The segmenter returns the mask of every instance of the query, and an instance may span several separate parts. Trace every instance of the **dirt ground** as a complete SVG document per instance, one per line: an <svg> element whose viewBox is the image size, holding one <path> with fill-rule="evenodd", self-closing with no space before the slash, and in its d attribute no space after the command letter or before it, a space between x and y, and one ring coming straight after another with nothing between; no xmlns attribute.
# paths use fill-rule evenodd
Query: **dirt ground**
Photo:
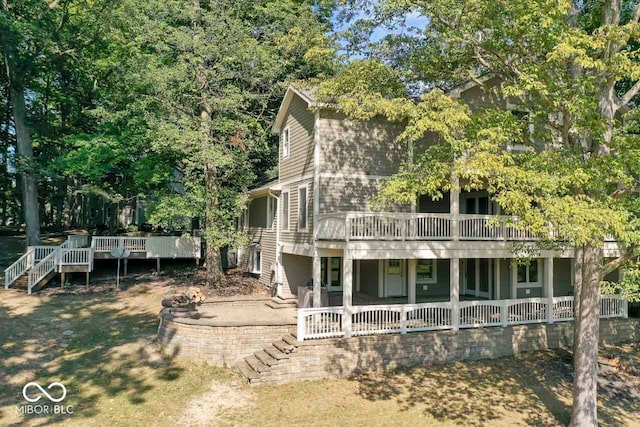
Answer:
<svg viewBox="0 0 640 427"><path fill-rule="evenodd" d="M139 426L245 426L425 425L442 426L460 425L467 426L565 425L569 422L573 374L571 353L566 350L530 353L518 357L434 366L423 366L344 379L294 383L275 386L249 386L233 368L219 368L162 354L155 340L161 296L176 287L193 285L198 272L188 273L193 267L167 264L160 276L142 270L123 282L122 288L116 292L106 273L87 290L83 285L61 290L57 287L31 297L20 291L1 291L0 306L0 425ZM631 344L603 348L601 352L599 388L599 415L602 425L621 426L640 426L640 347ZM22 415L17 410L25 403L21 389L31 380L46 385L56 381L63 383L69 392L64 404L73 406L73 415ZM259 282L240 276L236 293L261 292ZM234 293L232 287L226 287L222 294Z"/></svg>

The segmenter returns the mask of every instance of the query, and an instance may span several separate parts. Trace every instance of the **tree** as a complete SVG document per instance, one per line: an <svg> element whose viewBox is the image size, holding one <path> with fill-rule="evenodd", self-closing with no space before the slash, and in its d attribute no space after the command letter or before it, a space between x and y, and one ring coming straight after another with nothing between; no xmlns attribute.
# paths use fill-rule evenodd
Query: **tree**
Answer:
<svg viewBox="0 0 640 427"><path fill-rule="evenodd" d="M507 214L520 217L514 227L545 236L536 248L575 248L575 306L573 414L572 426L597 426L597 362L600 294L602 277L634 258L639 238L640 143L636 103L640 82L638 48L640 5L614 0L576 2L536 0L525 2L507 0L411 1L379 1L372 12L374 22L392 26L412 11L428 18L428 25L420 32L388 36L379 43L368 44L368 58L348 64L340 75L322 84L320 96L338 103L350 116L365 119L378 114L407 124L398 141L410 144L431 133L441 142L420 154L397 175L386 181L377 202L382 205L392 202L415 203L417 194L427 194L436 199L449 189L485 189ZM464 81L472 81L529 112L524 118L492 106L472 110L443 92ZM604 262L603 241L612 235L624 246L623 256ZM529 148L523 151L507 151L505 146L517 140ZM426 86L433 90L414 99L415 90ZM637 273L624 280L637 282ZM493 89L487 82L501 82ZM533 124L534 134L527 134Z"/></svg>
<svg viewBox="0 0 640 427"><path fill-rule="evenodd" d="M207 248L207 283L215 285L224 281L219 248L246 240L245 236L235 229L235 221L246 203L242 194L258 175L268 175L264 169L275 166L274 141L269 131L279 101L289 81L314 76L330 68L332 51L325 35L328 25L307 1L276 0L263 2L246 1L156 0L143 2L125 1L119 11L119 20L122 24L119 36L128 54L118 66L122 84L132 96L132 104L119 103L120 108L108 109L110 116L105 122L133 113L133 117L143 117L138 137L164 158L173 158L180 173L181 196L169 191L159 192L159 201L149 218L152 222L166 227L194 216L200 217ZM261 160L267 154L270 162Z"/></svg>

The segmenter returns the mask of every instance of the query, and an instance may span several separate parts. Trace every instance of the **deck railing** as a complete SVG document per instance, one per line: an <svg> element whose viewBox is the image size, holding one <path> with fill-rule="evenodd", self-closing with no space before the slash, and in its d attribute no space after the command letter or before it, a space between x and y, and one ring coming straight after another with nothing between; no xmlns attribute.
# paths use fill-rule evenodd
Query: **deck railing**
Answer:
<svg viewBox="0 0 640 427"><path fill-rule="evenodd" d="M348 314L344 307L298 308L297 336L299 340L341 337L346 336L372 335L448 329L507 326L536 323L565 321L573 320L573 297L554 297L551 302L546 298L534 298L501 300L460 301L455 305L451 302L443 302L416 304L402 304L353 306ZM618 295L601 295L600 314L601 318L627 317L627 301Z"/></svg>
<svg viewBox="0 0 640 427"><path fill-rule="evenodd" d="M30 247L25 254L24 254L15 262L9 267L5 270L4 275L4 279L5 289L8 289L10 285L14 283L18 278L26 273L30 269L35 265L35 248Z"/></svg>
<svg viewBox="0 0 640 427"><path fill-rule="evenodd" d="M423 240L537 240L536 236L529 232L517 228L517 221L514 217L491 215L479 215L463 214L456 216L446 213L412 213L378 212L345 212L333 214L320 215L316 231L316 240L327 240L365 241L376 240L398 240L402 241Z"/></svg>
<svg viewBox="0 0 640 427"><path fill-rule="evenodd" d="M72 249L60 249L59 258L59 265L90 265L92 262L92 255L93 251L89 248L76 248Z"/></svg>
<svg viewBox="0 0 640 427"><path fill-rule="evenodd" d="M31 294L32 288L50 273L56 269L60 248L52 252L43 259L38 263L29 271L28 280L28 294Z"/></svg>

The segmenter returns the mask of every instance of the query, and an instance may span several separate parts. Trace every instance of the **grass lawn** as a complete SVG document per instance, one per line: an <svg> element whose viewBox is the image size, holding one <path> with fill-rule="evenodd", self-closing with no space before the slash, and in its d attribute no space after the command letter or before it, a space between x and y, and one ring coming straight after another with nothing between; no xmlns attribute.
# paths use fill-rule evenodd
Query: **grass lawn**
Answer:
<svg viewBox="0 0 640 427"><path fill-rule="evenodd" d="M139 283L117 293L32 297L16 291L2 291L0 303L0 425L40 425L57 423L74 426L274 425L562 425L569 421L571 376L570 355L561 352L530 354L519 358L424 367L363 376L359 378L256 387L246 385L234 370L211 367L204 364L162 357L154 342L160 298L172 281L164 279ZM604 425L640 425L640 378L611 369L603 369L601 385L600 416ZM23 403L22 388L28 381L36 381L45 386L57 380L66 385L68 392L64 405L73 405L75 414L62 416L22 416L15 411ZM608 350L628 353L627 357L640 363L640 352L637 347L628 346Z"/></svg>

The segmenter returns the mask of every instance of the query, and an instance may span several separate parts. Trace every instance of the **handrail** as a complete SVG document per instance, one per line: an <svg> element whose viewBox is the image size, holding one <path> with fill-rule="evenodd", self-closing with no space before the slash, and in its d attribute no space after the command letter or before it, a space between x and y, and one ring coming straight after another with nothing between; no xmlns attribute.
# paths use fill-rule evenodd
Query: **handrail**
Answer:
<svg viewBox="0 0 640 427"><path fill-rule="evenodd" d="M22 255L19 259L6 269L4 271L5 285L5 289L8 289L10 285L14 283L19 277L26 273L29 269L33 267L35 262L35 248L29 248L26 253Z"/></svg>
<svg viewBox="0 0 640 427"><path fill-rule="evenodd" d="M58 247L55 251L51 252L48 256L43 259L37 264L29 271L28 290L28 294L30 295L33 287L51 272L56 268L58 261L59 253L61 249Z"/></svg>

